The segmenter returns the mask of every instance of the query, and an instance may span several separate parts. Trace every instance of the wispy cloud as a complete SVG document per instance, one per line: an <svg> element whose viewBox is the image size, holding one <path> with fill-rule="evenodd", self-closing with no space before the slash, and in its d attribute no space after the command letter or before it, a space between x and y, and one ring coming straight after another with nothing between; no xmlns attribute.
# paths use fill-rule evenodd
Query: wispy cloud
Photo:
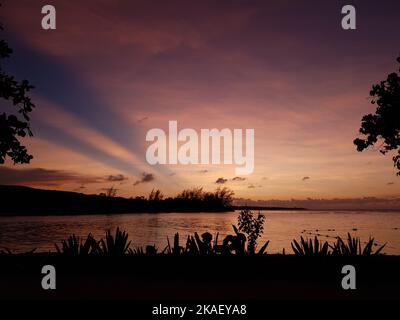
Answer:
<svg viewBox="0 0 400 320"><path fill-rule="evenodd" d="M134 182L136 183L132 184L135 186L140 184L143 183L151 182L151 181L155 180L155 178L153 174L152 173L148 173L144 172L143 171L141 179Z"/></svg>
<svg viewBox="0 0 400 320"><path fill-rule="evenodd" d="M143 117L137 120L137 123L141 123L149 119L149 117L145 116L147 117Z"/></svg>
<svg viewBox="0 0 400 320"><path fill-rule="evenodd" d="M243 181L247 180L247 178L241 177L235 177L231 180L234 181Z"/></svg>
<svg viewBox="0 0 400 320"><path fill-rule="evenodd" d="M312 179L308 176L306 176L302 178L302 181L306 181Z"/></svg>
<svg viewBox="0 0 400 320"><path fill-rule="evenodd" d="M122 174L117 174L119 175L109 175L106 179L108 180L106 181L115 182L121 182L129 179Z"/></svg>
<svg viewBox="0 0 400 320"><path fill-rule="evenodd" d="M224 178L221 177L219 178L214 182L217 184L223 184L227 182L228 180Z"/></svg>
<svg viewBox="0 0 400 320"><path fill-rule="evenodd" d="M76 192L85 190L86 189L85 185L82 185L72 190Z"/></svg>
<svg viewBox="0 0 400 320"><path fill-rule="evenodd" d="M67 183L77 183L81 184L100 183L104 182L108 180L103 177L91 175L83 175L75 172L59 170L52 170L41 168L18 169L14 169L6 167L0 167L0 184L8 184L12 185L21 184L40 184L50 186L58 186Z"/></svg>

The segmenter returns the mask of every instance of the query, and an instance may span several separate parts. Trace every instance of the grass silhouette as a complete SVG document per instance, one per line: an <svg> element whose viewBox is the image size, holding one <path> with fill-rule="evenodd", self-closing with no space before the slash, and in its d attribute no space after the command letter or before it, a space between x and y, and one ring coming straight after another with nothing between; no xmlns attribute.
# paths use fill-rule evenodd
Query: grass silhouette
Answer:
<svg viewBox="0 0 400 320"><path fill-rule="evenodd" d="M65 240L63 240L60 247L56 244L55 243L56 250L58 253L62 253L66 255L76 256L83 255L87 255L91 254L96 247L97 243L91 234L89 234L84 242L78 237L76 237L74 233L73 235L69 236L69 238Z"/></svg>
<svg viewBox="0 0 400 320"><path fill-rule="evenodd" d="M316 235L313 242L311 239L304 239L301 235L300 239L300 243L295 240L291 243L291 246L294 253L299 256L327 256L329 253L329 247L328 242L325 241L322 245L318 239Z"/></svg>
<svg viewBox="0 0 400 320"><path fill-rule="evenodd" d="M382 245L375 251L373 251L373 247L378 245L373 238L370 238L362 248L360 237L353 237L349 232L345 242L340 236L336 237L336 241L333 245L329 245L327 241L321 243L315 235L314 241L301 237L299 242L294 239L291 244L292 249L295 255L300 256L326 256L330 255L341 256L363 256L380 255L386 244Z"/></svg>
<svg viewBox="0 0 400 320"><path fill-rule="evenodd" d="M374 238L369 238L368 242L367 242L363 248L361 245L361 241L359 237L352 237L348 232L347 242L338 237L336 242L332 247L331 245L333 255L350 256L363 255L361 256L379 255L382 251L386 245L386 243L381 246L373 253L373 246L379 246L375 242Z"/></svg>
<svg viewBox="0 0 400 320"><path fill-rule="evenodd" d="M107 231L105 240L101 239L100 242L99 251L100 255L113 256L121 256L127 253L130 245L131 241L128 242L128 233L124 231L121 231L118 226L116 230L114 237L111 233L111 231Z"/></svg>

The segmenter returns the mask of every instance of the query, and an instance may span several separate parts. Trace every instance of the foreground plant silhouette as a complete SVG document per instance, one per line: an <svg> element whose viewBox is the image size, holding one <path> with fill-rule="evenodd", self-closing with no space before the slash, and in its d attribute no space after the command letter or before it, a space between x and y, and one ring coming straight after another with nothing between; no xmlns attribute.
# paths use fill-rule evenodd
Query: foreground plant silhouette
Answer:
<svg viewBox="0 0 400 320"><path fill-rule="evenodd" d="M295 255L300 256L326 256L330 255L337 256L363 256L380 255L382 251L386 244L382 245L374 252L373 247L378 245L373 238L369 238L369 240L363 248L361 245L361 241L359 237L353 237L349 232L346 242L340 237L338 236L336 241L333 245L329 245L327 241L322 243L318 239L316 235L313 242L311 239L305 239L301 236L299 242L294 239L291 244L292 249Z"/></svg>
<svg viewBox="0 0 400 320"><path fill-rule="evenodd" d="M121 231L118 227L115 232L115 236L109 231L106 232L105 240L96 241L94 237L90 233L87 237L85 241L77 237L73 234L67 240L63 240L61 244L61 249L56 243L55 246L58 254L63 254L73 256L101 255L104 256L122 256L129 252L129 248L131 241L128 242L128 235L125 231Z"/></svg>
<svg viewBox="0 0 400 320"><path fill-rule="evenodd" d="M251 210L246 209L241 211L238 217L238 222L239 230L247 234L248 244L247 251L254 254L257 244L257 239L262 235L264 228L265 216L260 213L256 216ZM236 234L238 232L235 230Z"/></svg>
<svg viewBox="0 0 400 320"><path fill-rule="evenodd" d="M382 251L386 245L386 243L381 246L373 253L373 246L379 246L375 243L374 238L370 238L362 249L360 237L352 237L348 232L347 242L343 241L340 237L337 237L337 240L332 247L332 255L352 256L359 255L366 256L375 255L379 255Z"/></svg>
<svg viewBox="0 0 400 320"><path fill-rule="evenodd" d="M228 235L223 239L222 245L218 244L219 233L218 232L213 242L213 236L208 232L203 233L200 237L196 231L193 236L188 236L185 247L179 245L179 233L175 233L173 247L167 237L167 247L162 251L168 254L179 255L185 254L192 255L246 255L244 254L252 255L256 253L257 240L261 235L263 231L263 226L265 218L262 214L258 214L256 218L251 210L242 210L238 217L238 222L239 228L233 225L232 226L235 233L236 234ZM263 255L270 241L267 241L260 249L257 253L259 255ZM245 245L247 240L248 243L247 250Z"/></svg>
<svg viewBox="0 0 400 320"><path fill-rule="evenodd" d="M97 250L98 245L96 241L90 233L84 242L78 237L73 234L67 240L63 240L61 244L61 249L56 243L55 246L57 252L67 255L76 256L83 256L88 255L94 253L94 250Z"/></svg>
<svg viewBox="0 0 400 320"><path fill-rule="evenodd" d="M130 245L131 241L128 242L128 234L124 231L122 232L117 226L116 232L114 237L109 230L106 234L106 240L100 239L100 246L99 251L101 255L112 256L121 256L127 253Z"/></svg>
<svg viewBox="0 0 400 320"><path fill-rule="evenodd" d="M301 236L300 239L300 243L295 240L291 243L291 246L294 253L299 256L325 256L329 254L329 247L328 242L325 241L322 245L316 236L315 235L314 242L310 239L306 240Z"/></svg>
<svg viewBox="0 0 400 320"><path fill-rule="evenodd" d="M264 255L269 244L269 240L257 251L257 240L263 232L263 226L266 218L260 214L256 215L249 210L242 210L238 217L239 228L232 225L234 233L226 236L220 245L218 242L219 234L218 232L214 238L211 233L207 232L200 235L196 232L192 235L189 235L184 246L180 244L180 237L179 233L175 233L172 244L167 236L167 245L160 253L155 245L149 245L145 247L130 248L131 241L128 241L128 233L117 228L114 235L109 231L106 232L105 238L98 241L90 234L83 240L72 234L68 239L61 242L61 247L55 245L58 254L73 256L85 256L90 255L109 256L114 257L126 255L167 255L180 256L185 255L189 256L230 255ZM376 255L380 255L386 244L382 245L374 252L373 247L378 245L372 237L363 247L360 238L351 236L349 233L346 242L341 237L337 237L335 243L331 246L327 241L321 242L316 235L314 239L305 239L301 236L299 241L294 239L291 244L292 249L295 255L300 256L353 256L360 255L365 256Z"/></svg>
<svg viewBox="0 0 400 320"><path fill-rule="evenodd" d="M270 241L267 241L256 253L256 240L261 235L263 228L264 218L259 215L256 219L249 210L243 210L239 216L239 223L243 230L247 231L248 237L235 226L233 226L234 234L228 235L223 239L222 244L218 243L219 233L214 237L208 232L203 233L200 237L196 231L193 236L188 236L186 242L186 246L181 246L179 233L175 233L172 246L167 236L167 245L160 254L175 255L252 255L256 254L261 255L266 254L266 249ZM146 246L145 250L141 247L137 248L130 248L131 241L128 241L128 233L117 228L114 236L110 230L106 232L105 240L96 241L90 233L84 241L72 234L68 239L61 242L61 247L55 244L57 253L72 256L99 255L104 256L122 256L127 254L134 255L155 255L159 253L155 246ZM249 243L246 250L246 242L250 242Z"/></svg>

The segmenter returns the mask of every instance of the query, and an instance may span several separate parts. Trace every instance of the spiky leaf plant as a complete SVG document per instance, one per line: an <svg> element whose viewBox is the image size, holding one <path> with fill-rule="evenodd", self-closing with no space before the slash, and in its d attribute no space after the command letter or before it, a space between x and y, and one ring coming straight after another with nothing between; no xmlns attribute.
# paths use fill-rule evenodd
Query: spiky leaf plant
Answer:
<svg viewBox="0 0 400 320"><path fill-rule="evenodd" d="M365 256L376 255L380 255L382 251L386 245L386 243L378 248L374 253L373 247L378 245L373 238L369 238L369 241L362 247L360 237L353 237L349 232L345 242L341 237L337 236L337 241L331 246L333 255L350 256L355 256L360 255Z"/></svg>
<svg viewBox="0 0 400 320"><path fill-rule="evenodd" d="M315 236L314 241L313 243L312 239L304 239L301 235L300 242L301 243L298 242L294 239L291 244L292 249L295 254L295 255L302 256L325 256L329 255L329 247L328 242L320 243L320 242L316 236Z"/></svg>
<svg viewBox="0 0 400 320"><path fill-rule="evenodd" d="M106 233L106 240L100 239L100 254L108 256L122 256L127 253L130 245L131 241L128 242L128 234L124 230L123 232L117 227L116 232L114 237L109 229Z"/></svg>

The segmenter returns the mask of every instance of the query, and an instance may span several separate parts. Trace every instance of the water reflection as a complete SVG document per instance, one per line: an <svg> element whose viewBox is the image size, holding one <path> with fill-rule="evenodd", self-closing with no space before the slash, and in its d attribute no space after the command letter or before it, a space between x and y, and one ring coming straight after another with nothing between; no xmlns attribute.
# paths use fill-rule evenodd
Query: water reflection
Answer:
<svg viewBox="0 0 400 320"><path fill-rule="evenodd" d="M90 232L98 239L104 236L107 229L114 229L118 226L127 231L134 247L155 244L161 251L166 245L167 236L171 239L176 232L180 233L183 242L188 235L196 231L200 233L207 231L213 234L220 233L220 242L226 234L232 233L232 224L236 224L237 213L230 213L181 213L147 214L103 215L43 217L0 217L0 247L5 247L20 252L37 248L37 251L54 251L54 243L59 242L74 233L79 236L85 236ZM287 253L291 252L290 245L291 240L300 236L302 231L307 230L306 236L321 234L320 238L331 241L336 235L345 236L349 232L366 240L372 235L378 243L389 242L385 252L391 254L400 254L400 212L315 211L309 212L285 211L277 212L263 212L266 216L266 223L263 237L260 241L271 240L267 251L271 253L281 252L284 247Z"/></svg>

